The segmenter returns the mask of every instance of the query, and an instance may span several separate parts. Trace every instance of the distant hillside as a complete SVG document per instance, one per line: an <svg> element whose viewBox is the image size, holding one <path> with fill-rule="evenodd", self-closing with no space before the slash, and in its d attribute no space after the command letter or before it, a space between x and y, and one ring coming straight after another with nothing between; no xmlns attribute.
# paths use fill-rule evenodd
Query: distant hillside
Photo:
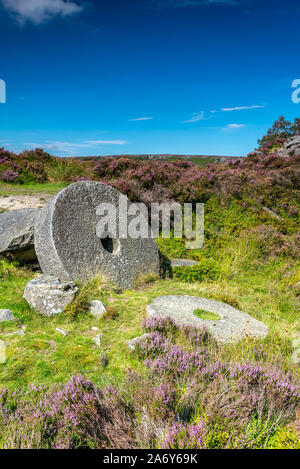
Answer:
<svg viewBox="0 0 300 469"><path fill-rule="evenodd" d="M120 155L94 156L82 157L78 157L78 159L83 160L98 160L109 157L117 159L118 158L132 158L142 160L167 160L171 161L180 160L186 160L191 161L198 166L205 166L212 163L223 162L227 160L234 159L238 159L242 157L240 157L209 155L188 155L166 154L142 154L138 155L128 154L124 154Z"/></svg>

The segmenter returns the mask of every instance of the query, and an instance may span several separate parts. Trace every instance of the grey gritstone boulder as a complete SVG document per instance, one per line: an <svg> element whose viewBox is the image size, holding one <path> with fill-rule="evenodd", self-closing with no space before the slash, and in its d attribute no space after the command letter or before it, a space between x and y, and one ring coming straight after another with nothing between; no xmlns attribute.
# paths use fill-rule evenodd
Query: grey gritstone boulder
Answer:
<svg viewBox="0 0 300 469"><path fill-rule="evenodd" d="M78 290L78 287L72 282L62 282L56 278L42 275L28 282L23 296L32 307L41 314L45 316L53 316L62 312L67 305L73 301Z"/></svg>
<svg viewBox="0 0 300 469"><path fill-rule="evenodd" d="M23 209L19 210L14 210L0 214L0 254L6 255L7 254L11 254L17 260L22 263L36 260L36 256L34 248L34 227L36 219L40 213L40 209Z"/></svg>

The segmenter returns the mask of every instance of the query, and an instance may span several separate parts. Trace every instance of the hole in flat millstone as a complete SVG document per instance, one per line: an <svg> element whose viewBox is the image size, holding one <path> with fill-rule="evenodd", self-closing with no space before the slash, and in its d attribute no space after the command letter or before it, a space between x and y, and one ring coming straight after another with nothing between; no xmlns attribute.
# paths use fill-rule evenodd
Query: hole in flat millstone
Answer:
<svg viewBox="0 0 300 469"><path fill-rule="evenodd" d="M101 239L101 243L104 250L111 254L116 254L119 250L120 244L118 239L115 239L109 236L106 237Z"/></svg>
<svg viewBox="0 0 300 469"><path fill-rule="evenodd" d="M205 320L209 320L216 321L220 320L221 318L218 314L214 313L201 309L198 308L193 311L193 314L201 319Z"/></svg>

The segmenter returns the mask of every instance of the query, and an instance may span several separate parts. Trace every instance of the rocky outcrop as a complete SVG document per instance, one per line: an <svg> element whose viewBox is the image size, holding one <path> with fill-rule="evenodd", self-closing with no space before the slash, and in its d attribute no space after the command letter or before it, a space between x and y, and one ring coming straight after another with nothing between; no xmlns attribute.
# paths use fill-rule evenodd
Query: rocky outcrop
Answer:
<svg viewBox="0 0 300 469"><path fill-rule="evenodd" d="M0 255L11 255L16 260L21 263L31 262L37 260L34 247L34 226L37 218L40 213L40 209L23 209L19 210L14 210L0 214Z"/></svg>
<svg viewBox="0 0 300 469"><path fill-rule="evenodd" d="M286 154L286 156L300 156L300 135L297 135L295 136L287 142L286 142L284 146L284 150Z"/></svg>

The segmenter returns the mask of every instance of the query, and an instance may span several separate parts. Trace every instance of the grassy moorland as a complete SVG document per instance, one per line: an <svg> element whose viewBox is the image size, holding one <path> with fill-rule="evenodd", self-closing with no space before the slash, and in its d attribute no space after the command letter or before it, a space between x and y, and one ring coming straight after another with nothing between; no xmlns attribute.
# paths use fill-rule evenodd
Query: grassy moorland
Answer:
<svg viewBox="0 0 300 469"><path fill-rule="evenodd" d="M146 202L170 200L205 203L205 242L202 250L187 251L183 239L157 239L160 252L169 258L188 257L199 261L194 268L176 267L171 277L161 278L150 276L140 279L133 291L121 291L101 277L81 286L76 301L57 317L45 318L32 311L22 296L26 283L39 273L33 266L21 267L5 259L0 260L0 307L12 309L18 322L0 323L0 338L7 343L7 362L0 365L0 447L17 448L137 448L299 448L299 366L292 362L293 342L300 334L299 294L300 268L300 198L299 157L280 158L267 147L270 139L262 145L262 153L229 163L216 163L200 169L188 161L139 161L108 158L95 163L57 160L39 150L28 155L13 155L3 151L0 173L11 179L0 187L1 194L7 193L53 193L75 180L89 179L107 182L128 195L131 199ZM154 297L168 294L190 294L225 302L246 312L269 325L269 335L263 340L249 338L238 343L220 346L206 332L177 327L172 321L145 320L145 307ZM101 298L108 310L99 321L88 313L88 302ZM135 352L130 352L125 341L141 335L150 331L150 337L139 344ZM98 333L103 335L100 349L91 341ZM9 334L26 328L25 335ZM56 328L63 328L68 334L64 337Z"/></svg>

